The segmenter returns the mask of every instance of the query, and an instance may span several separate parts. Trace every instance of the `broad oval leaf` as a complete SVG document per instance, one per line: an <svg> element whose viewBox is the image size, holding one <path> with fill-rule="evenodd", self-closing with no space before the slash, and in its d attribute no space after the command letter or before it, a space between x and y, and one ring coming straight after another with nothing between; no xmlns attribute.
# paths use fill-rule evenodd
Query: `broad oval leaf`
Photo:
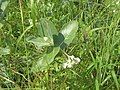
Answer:
<svg viewBox="0 0 120 90"><path fill-rule="evenodd" d="M53 47L53 48L52 52L51 52L47 54L46 54L41 58L34 64L33 65L31 70L33 73L45 70L47 69L51 62L53 62L55 57L58 53L60 49L60 47Z"/></svg>
<svg viewBox="0 0 120 90"><path fill-rule="evenodd" d="M58 33L58 32L53 23L50 21L44 18L40 19L40 22L38 24L38 33L40 36L41 37L50 37L48 38L53 39L53 35L57 35Z"/></svg>
<svg viewBox="0 0 120 90"><path fill-rule="evenodd" d="M36 38L31 36L27 38L26 41L29 42L33 43L36 47L37 46L38 49L40 49L44 46L52 46L54 44L52 40L51 42L51 39L47 37L42 37L44 38L38 37Z"/></svg>
<svg viewBox="0 0 120 90"><path fill-rule="evenodd" d="M71 21L66 25L64 27L60 32L63 36L64 37L64 41L63 42L68 45L71 43L75 36L78 29L78 22L76 21Z"/></svg>
<svg viewBox="0 0 120 90"><path fill-rule="evenodd" d="M5 0L0 2L3 3L1 5L1 9L4 11L6 8L9 2L10 1Z"/></svg>

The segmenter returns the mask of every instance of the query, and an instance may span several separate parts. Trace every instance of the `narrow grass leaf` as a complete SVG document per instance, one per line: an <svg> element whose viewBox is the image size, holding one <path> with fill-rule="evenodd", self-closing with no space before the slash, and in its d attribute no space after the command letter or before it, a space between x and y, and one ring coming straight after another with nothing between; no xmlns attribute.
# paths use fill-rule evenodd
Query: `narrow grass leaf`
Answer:
<svg viewBox="0 0 120 90"><path fill-rule="evenodd" d="M17 45L19 43L27 31L33 27L33 25L31 25L27 27L19 37L17 41Z"/></svg>
<svg viewBox="0 0 120 90"><path fill-rule="evenodd" d="M99 83L97 78L96 77L95 84L96 90L99 90Z"/></svg>
<svg viewBox="0 0 120 90"><path fill-rule="evenodd" d="M117 78L117 77L114 70L112 70L111 73L115 83L117 88L117 90L119 90L119 84Z"/></svg>
<svg viewBox="0 0 120 90"><path fill-rule="evenodd" d="M2 25L4 24L0 23L0 29L4 26Z"/></svg>
<svg viewBox="0 0 120 90"><path fill-rule="evenodd" d="M108 75L101 84L101 86L103 86L107 80L111 78L111 75Z"/></svg>

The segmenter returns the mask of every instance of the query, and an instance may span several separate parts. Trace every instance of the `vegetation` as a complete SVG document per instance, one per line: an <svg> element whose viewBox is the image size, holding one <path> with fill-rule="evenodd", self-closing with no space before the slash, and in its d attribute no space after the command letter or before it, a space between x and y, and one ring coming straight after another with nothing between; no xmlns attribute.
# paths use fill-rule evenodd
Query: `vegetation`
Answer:
<svg viewBox="0 0 120 90"><path fill-rule="evenodd" d="M11 90L15 89L16 90L32 89L39 90L120 90L120 0L0 0L0 89L6 88Z"/></svg>

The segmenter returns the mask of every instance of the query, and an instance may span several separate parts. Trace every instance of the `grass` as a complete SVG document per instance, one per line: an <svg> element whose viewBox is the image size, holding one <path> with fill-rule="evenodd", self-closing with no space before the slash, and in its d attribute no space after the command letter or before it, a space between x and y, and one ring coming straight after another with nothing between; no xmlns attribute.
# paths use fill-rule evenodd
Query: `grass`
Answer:
<svg viewBox="0 0 120 90"><path fill-rule="evenodd" d="M9 47L11 53L7 55L2 55L0 58L0 88L6 88L11 90L13 89L17 90L21 90L25 88L27 89L31 89L35 88L39 90L119 90L120 88L120 29L120 0L78 0L78 2L74 0L10 0L5 10L0 18L0 23L4 26L0 30L0 47L2 48ZM37 27L38 27L37 23L39 22L40 18L46 18L54 23L58 30L66 23L72 20L77 20L79 23L79 28L75 38L71 44L65 50L69 55L73 55L80 58L81 62L73 67L69 69L60 69L61 65L65 58L64 54L59 53L52 64L50 65L48 70L46 71L35 73L31 73L31 67L32 63L36 62L43 54L46 50L45 48L41 51L36 49L33 45L26 42L26 37L31 36L39 36L37 32Z"/></svg>

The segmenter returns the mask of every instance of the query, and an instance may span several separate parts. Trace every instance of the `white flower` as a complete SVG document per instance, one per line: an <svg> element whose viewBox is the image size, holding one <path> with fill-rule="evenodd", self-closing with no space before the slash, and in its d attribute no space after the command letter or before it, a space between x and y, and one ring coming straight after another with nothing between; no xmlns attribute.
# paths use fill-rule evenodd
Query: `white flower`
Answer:
<svg viewBox="0 0 120 90"><path fill-rule="evenodd" d="M68 57L67 63L71 63L72 60L69 58Z"/></svg>
<svg viewBox="0 0 120 90"><path fill-rule="evenodd" d="M64 64L63 62L63 66L64 70L66 68L72 68L73 65L75 65L70 62L69 64L69 62L65 62Z"/></svg>
<svg viewBox="0 0 120 90"><path fill-rule="evenodd" d="M72 54L72 56L68 56L68 58L66 62L64 63L63 64L63 68L72 68L74 64L78 64L80 61L81 60L77 57L76 59Z"/></svg>
<svg viewBox="0 0 120 90"><path fill-rule="evenodd" d="M68 68L72 68L73 65L69 63L67 66Z"/></svg>
<svg viewBox="0 0 120 90"><path fill-rule="evenodd" d="M72 56L70 56L68 57L72 60L75 58L73 54Z"/></svg>
<svg viewBox="0 0 120 90"><path fill-rule="evenodd" d="M80 60L78 57L73 59L75 63L76 64L77 64L81 61Z"/></svg>
<svg viewBox="0 0 120 90"><path fill-rule="evenodd" d="M48 39L48 37L44 37L44 40L47 41Z"/></svg>
<svg viewBox="0 0 120 90"><path fill-rule="evenodd" d="M80 61L81 60L77 57L76 59L73 55L68 57L72 60L70 61L74 63L74 64L78 64Z"/></svg>
<svg viewBox="0 0 120 90"><path fill-rule="evenodd" d="M67 63L63 63L63 68L67 68L68 64Z"/></svg>

